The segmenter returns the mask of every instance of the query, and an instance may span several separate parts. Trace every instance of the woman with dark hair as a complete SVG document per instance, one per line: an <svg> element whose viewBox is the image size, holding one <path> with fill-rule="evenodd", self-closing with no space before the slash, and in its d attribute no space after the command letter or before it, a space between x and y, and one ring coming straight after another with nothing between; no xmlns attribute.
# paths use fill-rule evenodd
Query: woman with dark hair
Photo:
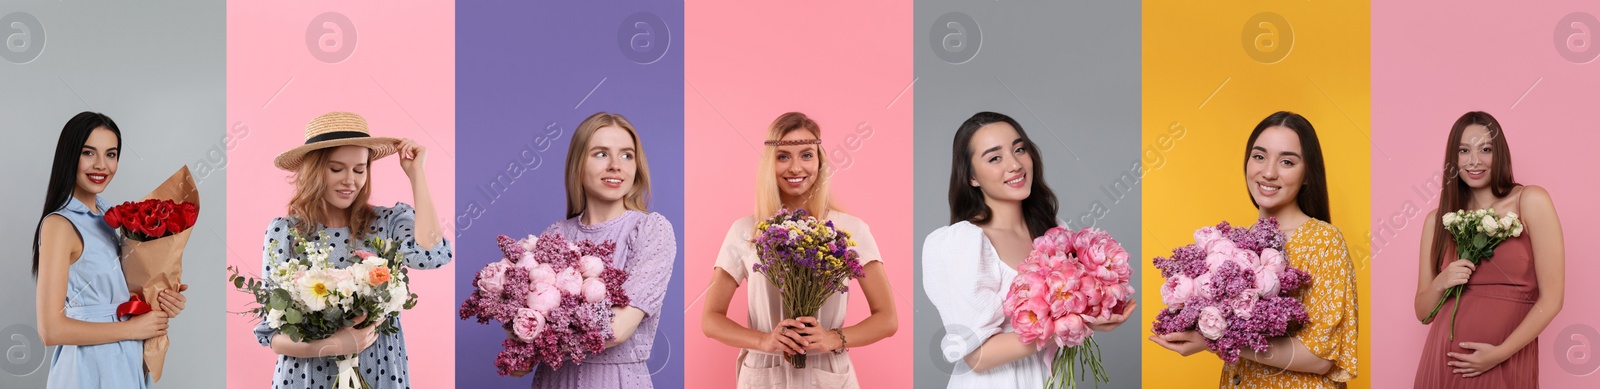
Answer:
<svg viewBox="0 0 1600 389"><path fill-rule="evenodd" d="M1342 387L1357 374L1357 296L1354 267L1341 231L1331 224L1326 169L1317 135L1310 122L1297 113L1281 111L1269 116L1258 124L1249 137L1244 155L1244 170L1247 190L1261 217L1275 217L1288 240L1285 249L1290 265L1312 274L1312 284L1297 291L1295 296L1304 304L1311 321L1290 336L1270 339L1268 349L1258 352L1244 347L1238 363L1225 365L1220 380L1220 387L1265 388L1315 388ZM1185 356L1208 350L1206 339L1196 331L1151 336L1151 341Z"/></svg>
<svg viewBox="0 0 1600 389"><path fill-rule="evenodd" d="M118 314L118 306L131 298L121 265L119 234L103 221L107 203L99 197L116 174L122 145L120 130L110 118L100 113L82 112L67 122L59 137L33 250L33 272L36 277L36 311L39 333L46 346L57 346L53 353L47 383L47 388L146 388L151 385L143 364L143 340L166 334L168 320L181 312L186 300L181 294L168 290L158 296L158 310L128 318Z"/></svg>
<svg viewBox="0 0 1600 389"><path fill-rule="evenodd" d="M1429 214L1422 235L1415 309L1419 320L1425 320L1448 288L1466 284L1466 293L1445 302L1430 324L1414 385L1419 388L1538 388L1538 336L1562 308L1564 293L1564 244L1561 226L1549 193L1539 186L1519 185L1513 177L1512 161L1506 137L1498 120L1485 112L1468 112L1456 120L1448 136L1439 206ZM1476 266L1464 259L1444 261L1457 256L1453 237L1446 232L1440 218L1444 213L1489 208L1503 215L1513 212L1519 215L1526 229L1521 236L1508 239L1495 248L1493 257ZM1494 271L1477 272L1482 266ZM1455 312L1454 320L1444 313Z"/></svg>
<svg viewBox="0 0 1600 389"><path fill-rule="evenodd" d="M955 344L965 345L957 355L943 354L962 371L971 369L971 373L951 375L948 388L1042 388L1050 374L1049 361L1056 351L1052 348L1041 349L1022 342L1002 310L1002 303L1018 268L1030 253L1033 239L1064 223L1057 218L1057 198L1044 182L1043 165L1038 149L1015 120L1000 113L979 112L961 124L954 137L949 192L951 224L928 234L922 252L923 285L945 325L964 329L945 336ZM1106 321L1089 320L1091 329L1100 332L1112 331L1134 313L1138 304L1132 303Z"/></svg>
<svg viewBox="0 0 1600 389"><path fill-rule="evenodd" d="M266 228L261 274L271 274L280 261L294 255L295 237L314 240L326 239L330 250L327 260L332 267L343 268L358 262L354 251L376 252L366 243L369 237L379 237L396 245L406 267L414 269L437 269L453 260L453 247L443 234L433 204L425 170L426 148L412 140L370 136L365 118L353 113L332 111L308 122L304 144L277 155L274 166L293 174L294 195L287 203L288 215L273 219ZM409 368L404 328L398 324L395 334L378 333L379 323L362 328L344 327L327 339L298 341L272 328L269 322L282 319L268 316L253 329L258 342L279 355L271 384L274 389L333 387L339 368L336 356L359 354L360 371L366 382L379 389L410 388ZM373 162L397 153L399 167L406 174L415 205L398 203L391 207L370 205Z"/></svg>

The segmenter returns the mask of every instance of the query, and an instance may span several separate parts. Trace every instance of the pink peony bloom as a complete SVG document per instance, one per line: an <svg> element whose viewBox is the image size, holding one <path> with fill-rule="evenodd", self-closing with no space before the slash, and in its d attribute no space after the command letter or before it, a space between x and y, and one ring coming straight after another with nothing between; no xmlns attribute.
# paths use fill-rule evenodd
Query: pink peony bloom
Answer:
<svg viewBox="0 0 1600 389"><path fill-rule="evenodd" d="M1181 275L1176 275L1165 282L1160 291L1164 303L1172 309L1182 309L1195 293L1195 280Z"/></svg>
<svg viewBox="0 0 1600 389"><path fill-rule="evenodd" d="M1075 270L1076 266L1065 266L1045 274L1045 279L1050 292L1043 299L1049 303L1051 317L1061 317L1065 315L1080 313L1086 308L1088 297L1081 294L1087 289L1082 283L1081 273Z"/></svg>
<svg viewBox="0 0 1600 389"><path fill-rule="evenodd" d="M1055 338L1055 342L1058 347L1067 347L1081 344L1091 335L1092 331L1088 326L1087 322L1079 315L1067 315L1055 321L1052 331Z"/></svg>
<svg viewBox="0 0 1600 389"><path fill-rule="evenodd" d="M607 292L605 283L598 278L587 278L582 285L582 295L585 301L591 303L597 303L605 300Z"/></svg>
<svg viewBox="0 0 1600 389"><path fill-rule="evenodd" d="M538 241L538 237L530 234L529 236L517 242L523 249L525 251L534 251Z"/></svg>
<svg viewBox="0 0 1600 389"><path fill-rule="evenodd" d="M1042 296L1046 293L1048 293L1049 287L1045 279L1040 273L1020 273L1015 278L1006 298L1003 302L1005 312L1015 311L1017 307L1027 300Z"/></svg>
<svg viewBox="0 0 1600 389"><path fill-rule="evenodd" d="M547 264L540 264L530 270L530 280L535 284L546 284L553 285L555 281L556 275L555 271Z"/></svg>
<svg viewBox="0 0 1600 389"><path fill-rule="evenodd" d="M363 250L357 250L352 254L363 260L374 256L374 254L370 252Z"/></svg>
<svg viewBox="0 0 1600 389"><path fill-rule="evenodd" d="M1191 300L1198 298L1209 299L1216 298L1217 290L1216 286L1212 281L1212 273L1208 272L1194 278L1194 292L1191 296Z"/></svg>
<svg viewBox="0 0 1600 389"><path fill-rule="evenodd" d="M1260 257L1264 267L1273 273L1283 273L1288 265L1284 253L1278 250L1270 248L1262 249Z"/></svg>
<svg viewBox="0 0 1600 389"><path fill-rule="evenodd" d="M544 330L545 324L545 319L544 314L537 310L524 308L517 311L513 324L513 332L520 341L527 342L532 342Z"/></svg>
<svg viewBox="0 0 1600 389"><path fill-rule="evenodd" d="M1194 239L1197 245L1201 247L1208 247L1212 242L1224 239L1223 238L1223 232L1213 226L1208 226L1197 230L1194 234Z"/></svg>
<svg viewBox="0 0 1600 389"><path fill-rule="evenodd" d="M581 288L583 279L576 269L570 268L566 268L557 274L554 284L558 290L567 295L577 295L581 292Z"/></svg>
<svg viewBox="0 0 1600 389"><path fill-rule="evenodd" d="M1074 235L1072 231L1062 228L1060 233L1048 234L1036 238L1033 242L1033 250L1041 253L1050 254L1065 252L1069 252L1073 250Z"/></svg>
<svg viewBox="0 0 1600 389"><path fill-rule="evenodd" d="M581 274L585 278L591 278L599 276L600 273L605 270L605 264L601 258L593 256L581 256L578 262L578 268Z"/></svg>
<svg viewBox="0 0 1600 389"><path fill-rule="evenodd" d="M1207 254L1223 254L1231 257L1235 252L1240 251L1235 242L1227 239L1220 239L1211 242L1204 247Z"/></svg>
<svg viewBox="0 0 1600 389"><path fill-rule="evenodd" d="M1234 256L1237 251L1219 252L1210 252L1205 258L1205 264L1208 272L1215 272L1225 263L1234 261Z"/></svg>
<svg viewBox="0 0 1600 389"><path fill-rule="evenodd" d="M1250 319L1257 303L1260 299L1260 295L1249 290L1244 293L1240 293L1233 298L1226 302L1231 309L1234 316L1243 319Z"/></svg>
<svg viewBox="0 0 1600 389"><path fill-rule="evenodd" d="M479 289L491 294L499 294L503 289L506 267L503 262L495 262L489 264L479 271L476 287Z"/></svg>
<svg viewBox="0 0 1600 389"><path fill-rule="evenodd" d="M547 284L536 284L531 292L526 296L525 307L541 312L547 313L561 304L561 294L553 285Z"/></svg>
<svg viewBox="0 0 1600 389"><path fill-rule="evenodd" d="M1047 340L1055 326L1049 314L1050 307L1044 300L1037 298L1032 298L1023 302L1014 313L1012 320L1013 327L1020 338L1021 342L1030 344Z"/></svg>
<svg viewBox="0 0 1600 389"><path fill-rule="evenodd" d="M1259 297L1276 297L1280 291L1280 281L1277 273L1270 271L1257 271L1255 274L1255 285L1253 289L1256 291Z"/></svg>
<svg viewBox="0 0 1600 389"><path fill-rule="evenodd" d="M1228 324L1221 310L1214 306L1208 306L1201 310L1197 326L1202 335L1208 339L1215 340L1221 337L1226 329Z"/></svg>

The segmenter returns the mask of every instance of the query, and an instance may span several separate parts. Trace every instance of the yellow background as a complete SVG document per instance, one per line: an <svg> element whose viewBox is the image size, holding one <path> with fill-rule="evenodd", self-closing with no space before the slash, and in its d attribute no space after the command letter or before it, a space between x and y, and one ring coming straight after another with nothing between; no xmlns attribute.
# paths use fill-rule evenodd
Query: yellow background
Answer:
<svg viewBox="0 0 1600 389"><path fill-rule="evenodd" d="M1143 207L1144 243L1143 312L1143 331L1150 335L1155 315L1164 307L1158 294L1163 279L1148 259L1169 254L1171 249L1192 242L1193 230L1225 219L1238 224L1251 224L1257 215L1246 190L1242 164L1248 134L1259 121L1275 111L1290 110L1306 116L1316 128L1327 163L1333 223L1342 231L1356 264L1360 304L1357 378L1349 387L1369 388L1370 300L1369 276L1370 162L1370 4L1363 2L1246 1L1236 2L1145 1L1143 9L1143 158L1145 171ZM1206 352L1185 358L1146 340L1142 347L1143 385L1147 387L1209 387L1218 381L1223 363ZM1248 20L1264 11L1282 15L1294 37L1287 56L1274 64L1261 63L1246 52L1244 33ZM1181 139L1173 139L1169 129L1176 123L1184 129Z"/></svg>

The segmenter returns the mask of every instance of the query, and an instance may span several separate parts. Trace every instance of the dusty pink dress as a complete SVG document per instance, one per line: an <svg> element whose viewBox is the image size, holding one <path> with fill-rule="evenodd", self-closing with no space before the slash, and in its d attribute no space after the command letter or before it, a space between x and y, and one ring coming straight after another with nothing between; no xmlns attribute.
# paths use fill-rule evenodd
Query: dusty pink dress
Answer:
<svg viewBox="0 0 1600 389"><path fill-rule="evenodd" d="M1478 376L1469 379L1455 373L1447 362L1456 360L1445 354L1450 352L1468 354L1474 351L1459 347L1462 342L1501 344L1524 319L1539 296L1531 239L1528 232L1519 237L1508 239L1495 248L1493 256L1480 264L1471 276L1461 297L1446 302L1430 325L1414 384L1415 388L1538 388L1538 340L1534 340L1500 364ZM1459 300L1460 306L1455 323L1455 338L1450 340L1451 314ZM1448 249L1447 258L1453 257L1454 249ZM1440 271L1449 263L1443 262Z"/></svg>

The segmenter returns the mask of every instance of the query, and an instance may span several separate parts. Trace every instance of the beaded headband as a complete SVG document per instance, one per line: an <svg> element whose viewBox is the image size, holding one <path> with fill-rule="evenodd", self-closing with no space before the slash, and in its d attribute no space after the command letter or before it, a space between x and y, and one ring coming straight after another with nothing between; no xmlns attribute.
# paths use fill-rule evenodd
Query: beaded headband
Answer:
<svg viewBox="0 0 1600 389"><path fill-rule="evenodd" d="M791 140L768 140L764 142L765 145L770 146L785 146L808 145L817 145L823 142L819 139L795 139Z"/></svg>

